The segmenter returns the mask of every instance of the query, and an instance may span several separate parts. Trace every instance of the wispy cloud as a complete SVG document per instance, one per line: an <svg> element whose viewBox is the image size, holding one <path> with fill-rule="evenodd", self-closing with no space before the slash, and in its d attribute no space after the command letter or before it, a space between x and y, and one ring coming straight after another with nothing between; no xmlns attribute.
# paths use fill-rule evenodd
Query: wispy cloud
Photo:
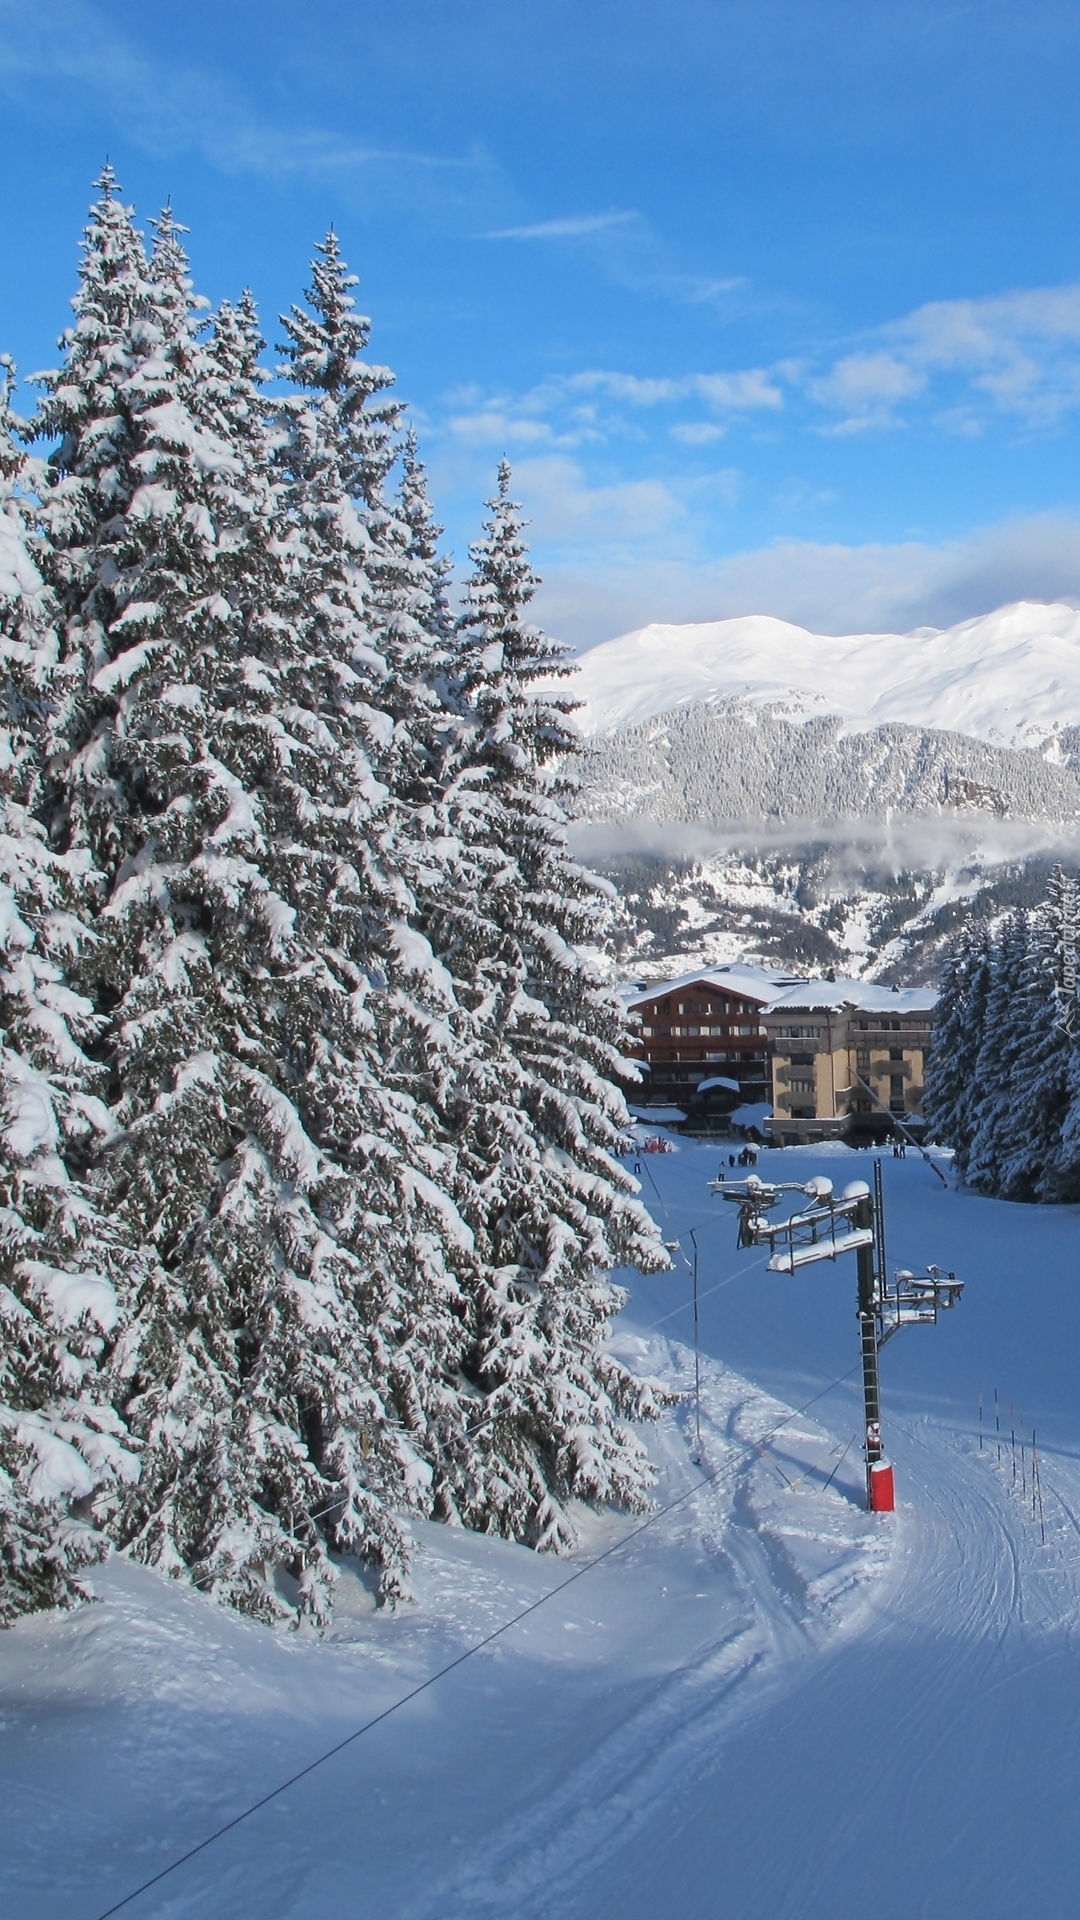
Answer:
<svg viewBox="0 0 1080 1920"><path fill-rule="evenodd" d="M768 369L753 368L725 372L646 376L609 369L590 369L550 379L521 395L486 394L476 389L460 390L449 397L441 429L461 440L507 447L544 440L562 448L643 436L635 416L696 401L708 408L708 419L680 420L667 429L675 440L687 446L705 446L723 437L733 417L776 412L784 406L784 391Z"/></svg>
<svg viewBox="0 0 1080 1920"><path fill-rule="evenodd" d="M695 422L677 422L670 429L671 437L681 444L691 446L702 446L714 443L726 436L727 426L716 422L693 421Z"/></svg>
<svg viewBox="0 0 1080 1920"><path fill-rule="evenodd" d="M949 542L912 541L851 544L786 540L720 557L706 557L687 543L678 551L672 534L689 532L685 515L667 526L667 542L616 545L591 553L560 552L542 566L544 585L536 611L548 629L579 649L652 621L712 620L763 611L823 633L905 631L924 625L943 627L1017 600L1080 602L1080 519L1063 515L1030 516L988 526Z"/></svg>
<svg viewBox="0 0 1080 1920"><path fill-rule="evenodd" d="M744 412L761 408L772 409L783 405L783 394L766 368L752 368L730 372L698 373L681 376L638 376L610 370L590 370L566 377L560 384L564 392L598 391L634 406L651 406L692 397L699 397L719 411Z"/></svg>
<svg viewBox="0 0 1080 1920"><path fill-rule="evenodd" d="M0 88L11 97L33 94L40 101L43 89L67 91L83 112L89 104L120 128L123 137L156 156L195 151L221 171L271 178L292 176L329 177L346 186L396 187L397 195L430 197L433 191L460 192L462 179L483 173L490 165L481 153L441 154L360 141L318 126L291 127L261 116L241 93L209 69L149 58L111 24L105 12L81 0L0 0Z"/></svg>
<svg viewBox="0 0 1080 1920"><path fill-rule="evenodd" d="M922 391L927 385L927 374L889 351L854 353L837 361L828 375L812 380L807 391L820 406L841 411L843 418L826 431L845 434L898 424L896 408L899 403Z"/></svg>
<svg viewBox="0 0 1080 1920"><path fill-rule="evenodd" d="M613 211L596 214L555 218L532 224L513 226L486 233L480 237L490 240L548 240L571 239L589 236L635 221L638 217L634 211Z"/></svg>
<svg viewBox="0 0 1080 1920"><path fill-rule="evenodd" d="M563 454L521 460L514 470L514 486L530 518L531 536L538 544L570 550L586 548L591 554L628 555L634 545L666 543L677 537L687 514L687 504L674 486L655 478L592 484L579 464Z"/></svg>
<svg viewBox="0 0 1080 1920"><path fill-rule="evenodd" d="M1057 287L1013 290L999 295L927 303L881 328L858 350L836 360L827 372L808 375L805 388L812 402L841 417L828 431L846 433L899 425L910 416L910 404L924 398L934 407L933 422L946 431L977 433L988 418L1007 415L1033 429L1050 427L1080 403L1080 285Z"/></svg>
<svg viewBox="0 0 1080 1920"><path fill-rule="evenodd" d="M507 452L516 447L543 444L553 446L578 444L583 436L580 432L560 435L545 421L495 406L488 406L472 411L451 414L444 423L444 430L458 441L480 447L497 447Z"/></svg>
<svg viewBox="0 0 1080 1920"><path fill-rule="evenodd" d="M829 359L780 359L771 365L688 372L634 372L596 366L553 377L522 394L472 395L467 411L456 407L444 420L444 430L479 443L540 444L569 449L591 443L642 440L657 429L647 415L666 415L658 425L666 440L690 449L706 449L739 426L787 419L795 427L834 437L894 430L914 423L950 435L978 435L993 419L1019 422L1027 432L1053 428L1070 409L1080 407L1080 285L929 304L877 329L848 351Z"/></svg>
<svg viewBox="0 0 1080 1920"><path fill-rule="evenodd" d="M749 283L744 275L687 272L675 263L670 248L639 211L631 209L611 209L589 213L562 215L539 221L520 222L483 232L477 238L490 241L589 242L599 269L612 281L635 293L685 305L710 305L727 312L748 292Z"/></svg>
<svg viewBox="0 0 1080 1920"><path fill-rule="evenodd" d="M783 395L775 380L762 367L733 372L694 375L688 384L689 389L702 397L717 409L737 412L780 408L783 404Z"/></svg>
<svg viewBox="0 0 1080 1920"><path fill-rule="evenodd" d="M593 369L580 372L548 385L543 391L555 396L561 394L601 393L636 407L650 407L679 398L686 390L684 381L668 377L639 376L611 370Z"/></svg>

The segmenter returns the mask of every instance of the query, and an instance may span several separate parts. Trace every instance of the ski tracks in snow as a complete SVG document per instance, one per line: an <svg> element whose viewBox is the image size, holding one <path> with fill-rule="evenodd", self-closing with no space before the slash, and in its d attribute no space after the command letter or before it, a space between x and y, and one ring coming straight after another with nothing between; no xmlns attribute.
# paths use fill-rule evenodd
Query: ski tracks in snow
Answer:
<svg viewBox="0 0 1080 1920"><path fill-rule="evenodd" d="M852 1498L862 1467L849 1453L846 1478L834 1473L844 1447L816 1425L712 1361L702 1363L701 1468L687 1458L696 1437L691 1403L657 1435L668 1498L690 1472L708 1473L689 1501L623 1556L624 1577L632 1578L650 1556L669 1564L673 1548L702 1551L709 1565L717 1626L692 1656L658 1675L649 1693L535 1806L501 1824L480 1851L407 1908L407 1920L512 1915L528 1920L561 1911L584 1876L612 1860L649 1825L665 1802L708 1772L743 1718L790 1685L792 1676L840 1632L851 1632L888 1563L892 1542L878 1518L864 1514ZM676 1343L631 1337L637 1363L685 1389L693 1376L693 1355Z"/></svg>
<svg viewBox="0 0 1080 1920"><path fill-rule="evenodd" d="M741 1920L832 1920L862 1911L874 1888L860 1881L869 1820L883 1821L891 1838L872 1846L886 1887L877 1908L892 1920L936 1920L960 1912L993 1915L1027 1911L1021 1874L1053 1857L1054 1805L1015 1719L1018 1698L1057 1692L1057 1661L1075 1659L1080 1606L1080 1529L1067 1461L1044 1471L1044 1486L1062 1510L1045 1543L1009 1473L967 1436L923 1418L893 1423L904 1499L895 1519L860 1512L861 1457L854 1452L826 1494L818 1490L840 1443L796 1417L763 1451L746 1456L745 1442L776 1427L778 1403L710 1364L703 1399L704 1466L719 1467L725 1447L737 1466L695 1497L681 1524L696 1531L740 1609L695 1656L657 1679L654 1689L538 1803L497 1827L481 1850L404 1910L408 1920L510 1920L652 1920L666 1910L711 1920L718 1903ZM782 1808L783 1845L769 1848L778 1808ZM1063 1725L1075 1725L1071 1696L1061 1695ZM1066 1914L1049 1889L1044 1912ZM669 1428L665 1452L680 1445Z"/></svg>

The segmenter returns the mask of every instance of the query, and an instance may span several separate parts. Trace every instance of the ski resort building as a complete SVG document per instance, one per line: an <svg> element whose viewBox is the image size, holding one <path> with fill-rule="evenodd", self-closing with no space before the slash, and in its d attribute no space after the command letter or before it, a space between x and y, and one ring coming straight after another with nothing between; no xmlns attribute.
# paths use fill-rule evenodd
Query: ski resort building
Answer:
<svg viewBox="0 0 1080 1920"><path fill-rule="evenodd" d="M788 988L762 1011L762 1024L771 1057L771 1096L773 1115L766 1128L776 1144L788 1145L833 1138L882 1138L895 1130L895 1120L920 1133L925 1063L938 995L930 989L896 989L849 980L817 980Z"/></svg>
<svg viewBox="0 0 1080 1920"><path fill-rule="evenodd" d="M640 982L625 1000L635 1038L629 1052L641 1065L645 1085L627 1090L631 1106L642 1110L677 1109L695 1129L723 1124L733 1111L746 1106L766 1107L771 1099L771 1078L763 1011L780 989L795 985L792 974L737 964L692 972L670 981Z"/></svg>

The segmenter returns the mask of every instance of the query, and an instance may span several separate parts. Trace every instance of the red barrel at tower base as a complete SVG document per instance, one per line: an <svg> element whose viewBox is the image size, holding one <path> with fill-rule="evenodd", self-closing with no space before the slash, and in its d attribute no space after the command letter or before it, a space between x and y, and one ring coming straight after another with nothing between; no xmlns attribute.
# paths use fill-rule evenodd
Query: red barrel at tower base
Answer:
<svg viewBox="0 0 1080 1920"><path fill-rule="evenodd" d="M868 1476L869 1510L876 1512L894 1512L895 1502L893 1468L890 1464L880 1462L870 1465Z"/></svg>

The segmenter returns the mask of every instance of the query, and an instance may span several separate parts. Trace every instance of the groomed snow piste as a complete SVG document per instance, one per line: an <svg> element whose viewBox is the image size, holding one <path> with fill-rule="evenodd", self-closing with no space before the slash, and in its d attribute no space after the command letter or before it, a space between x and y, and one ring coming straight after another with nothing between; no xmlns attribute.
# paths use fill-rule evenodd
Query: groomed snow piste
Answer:
<svg viewBox="0 0 1080 1920"><path fill-rule="evenodd" d="M845 717L853 731L892 722L960 732L1001 746L1036 747L1051 743L1062 728L1080 724L1080 611L1065 605L1021 602L943 630L921 629L909 634L820 635L764 614L685 626L653 624L596 646L580 657L580 671L569 685L583 704L576 719L588 735L658 716L682 704L737 699L782 707L793 720L831 713Z"/></svg>
<svg viewBox="0 0 1080 1920"><path fill-rule="evenodd" d="M674 1274L639 1281L615 1337L620 1353L686 1390L692 1383L690 1229L698 1231L703 1363L701 1466L690 1402L653 1434L662 1499L688 1498L634 1537L625 1517L586 1518L582 1551L569 1563L437 1525L419 1526L415 1601L394 1615L375 1613L364 1581L347 1572L334 1631L324 1642L254 1626L152 1572L115 1561L95 1576L102 1602L71 1615L28 1618L0 1637L0 1907L20 1920L93 1920L207 1835L620 1539L627 1544L126 1908L131 1920L612 1920L1019 1920L1073 1920L1080 1869L1075 1762L1080 1725L1080 1306L1077 1209L1026 1209L946 1191L918 1158L884 1162L890 1260L913 1267L933 1258L966 1278L964 1301L936 1327L903 1331L883 1356L885 1432L899 1481L896 1517L862 1512L854 1268L849 1258L790 1278L766 1274L763 1254L734 1252L734 1212L706 1192L718 1150L678 1142L674 1153L641 1161L647 1191L679 1253ZM866 1174L869 1158L836 1146L763 1156L785 1178ZM1031 1510L1029 1437L1035 1423L1042 1461L1046 1538Z"/></svg>

